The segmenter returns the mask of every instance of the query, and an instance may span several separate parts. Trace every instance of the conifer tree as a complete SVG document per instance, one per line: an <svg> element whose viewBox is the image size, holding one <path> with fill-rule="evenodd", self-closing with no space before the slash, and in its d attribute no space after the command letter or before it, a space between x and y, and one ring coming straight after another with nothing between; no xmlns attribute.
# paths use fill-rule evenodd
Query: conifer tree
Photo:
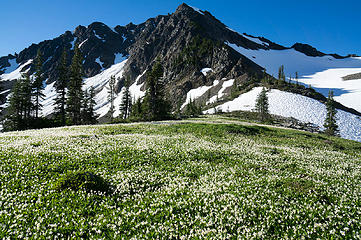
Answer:
<svg viewBox="0 0 361 240"><path fill-rule="evenodd" d="M239 94L238 86L237 83L236 79L235 79L232 85L231 92L231 96L232 98L236 98Z"/></svg>
<svg viewBox="0 0 361 240"><path fill-rule="evenodd" d="M19 94L21 90L21 80L19 79L14 83L9 99L9 104L7 108L7 115L5 116L5 120L3 123L4 131L19 130L21 125L22 120L21 107L21 101L20 94Z"/></svg>
<svg viewBox="0 0 361 240"><path fill-rule="evenodd" d="M115 91L115 75L111 76L109 83L108 92L108 100L110 103L110 110L109 110L111 122L113 119L114 111L115 111L114 107Z"/></svg>
<svg viewBox="0 0 361 240"><path fill-rule="evenodd" d="M164 85L162 80L163 74L163 68L160 62L158 60L153 67L151 72L148 73L147 78L147 89L143 104L142 105L142 109L145 119L150 120L159 120L169 118L170 114L171 107L168 101L165 100L164 89Z"/></svg>
<svg viewBox="0 0 361 240"><path fill-rule="evenodd" d="M33 109L33 105L31 97L32 88L29 74L24 74L20 79L16 80L11 93L9 100L9 105L7 108L7 114L6 119L4 123L4 130L20 130L27 129L30 125L31 116L31 112Z"/></svg>
<svg viewBox="0 0 361 240"><path fill-rule="evenodd" d="M4 94L0 94L0 105L2 105L4 104L5 99ZM4 91L4 90L2 79L0 75L0 77L0 93ZM1 111L4 109L0 106L0 111Z"/></svg>
<svg viewBox="0 0 361 240"><path fill-rule="evenodd" d="M131 93L129 89L130 82L129 77L127 77L124 84L124 90L122 98L122 101L119 109L121 114L121 118L125 119L129 117L131 112L132 104Z"/></svg>
<svg viewBox="0 0 361 240"><path fill-rule="evenodd" d="M21 80L20 85L20 90L19 94L21 101L22 106L21 108L22 114L24 121L30 120L32 111L34 109L34 105L31 98L32 88L32 86L30 76L29 74L25 74Z"/></svg>
<svg viewBox="0 0 361 240"><path fill-rule="evenodd" d="M297 73L296 71L295 76L296 85L299 85L298 78L299 78L298 75L298 71Z"/></svg>
<svg viewBox="0 0 361 240"><path fill-rule="evenodd" d="M198 107L194 100L190 99L189 103L186 106L185 115L190 116L197 116L202 114L202 107L199 105Z"/></svg>
<svg viewBox="0 0 361 240"><path fill-rule="evenodd" d="M41 52L39 48L35 60L35 68L36 66L35 78L32 85L33 91L33 95L35 99L34 106L35 114L35 118L39 118L39 112L42 108L42 104L39 102L44 99L45 95L43 93L44 87L43 83L45 79L43 69L43 62L42 57L43 57Z"/></svg>
<svg viewBox="0 0 361 240"><path fill-rule="evenodd" d="M82 105L81 112L81 120L83 124L87 124L88 122L88 116L87 111L89 98L89 94L87 90L86 89L83 93Z"/></svg>
<svg viewBox="0 0 361 240"><path fill-rule="evenodd" d="M211 96L211 90L210 88L207 92L207 99L210 100Z"/></svg>
<svg viewBox="0 0 361 240"><path fill-rule="evenodd" d="M60 63L58 67L58 78L55 85L57 96L56 94L55 105L55 115L58 120L63 127L66 123L66 90L68 82L69 77L68 73L67 60L67 53L65 49L64 48L61 58Z"/></svg>
<svg viewBox="0 0 361 240"><path fill-rule="evenodd" d="M94 97L95 99L95 94L94 87L91 87L88 92L87 89L84 93L83 105L82 112L82 120L84 124L95 124L97 121L97 116L95 112L95 107L96 103Z"/></svg>
<svg viewBox="0 0 361 240"><path fill-rule="evenodd" d="M269 117L269 105L268 101L267 92L265 88L263 87L261 92L258 96L256 100L255 110L257 111L262 122L268 119Z"/></svg>
<svg viewBox="0 0 361 240"><path fill-rule="evenodd" d="M279 68L278 75L278 85L280 85L280 86L284 84L286 80L284 71L284 67L282 64Z"/></svg>
<svg viewBox="0 0 361 240"><path fill-rule="evenodd" d="M89 119L92 124L93 124L97 122L98 115L96 114L95 109L96 104L95 97L95 91L94 87L90 87L88 109Z"/></svg>
<svg viewBox="0 0 361 240"><path fill-rule="evenodd" d="M333 91L329 91L329 92L326 104L326 108L327 112L326 117L324 122L325 132L328 135L333 136L338 135L339 129L338 131L338 126L336 122L336 116L337 110L335 109L333 95Z"/></svg>
<svg viewBox="0 0 361 240"><path fill-rule="evenodd" d="M74 54L70 68L70 80L68 85L67 100L67 104L66 108L67 114L70 124L74 125L81 124L81 112L83 96L84 94L82 88L83 84L82 73L83 75L82 68L82 58L81 53L78 46L75 46Z"/></svg>
<svg viewBox="0 0 361 240"><path fill-rule="evenodd" d="M142 109L142 102L141 98L138 98L136 101L134 97L132 107L131 116L137 118L143 118L144 116Z"/></svg>

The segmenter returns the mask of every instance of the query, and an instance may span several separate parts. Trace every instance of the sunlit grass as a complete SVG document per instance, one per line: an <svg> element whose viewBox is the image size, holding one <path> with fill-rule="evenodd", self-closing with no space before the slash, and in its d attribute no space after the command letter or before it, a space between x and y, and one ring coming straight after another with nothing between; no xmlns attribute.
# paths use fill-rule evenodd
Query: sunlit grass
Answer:
<svg viewBox="0 0 361 240"><path fill-rule="evenodd" d="M208 118L180 122L86 126L7 133L0 135L0 238L62 239L67 238L124 238L225 239L279 238L283 239L318 238L322 239L339 238L360 238L361 218L361 143L291 130L244 124L233 119ZM54 186L73 173L91 172L108 182L112 192L94 191L80 187L73 189L65 188L61 191Z"/></svg>

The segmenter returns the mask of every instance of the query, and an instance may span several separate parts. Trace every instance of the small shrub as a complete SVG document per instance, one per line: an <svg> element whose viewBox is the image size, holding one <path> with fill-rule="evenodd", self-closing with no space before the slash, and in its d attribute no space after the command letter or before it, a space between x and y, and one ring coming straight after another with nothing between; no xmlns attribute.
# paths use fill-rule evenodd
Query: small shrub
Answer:
<svg viewBox="0 0 361 240"><path fill-rule="evenodd" d="M94 191L107 193L111 193L111 189L110 184L107 183L102 177L98 176L93 173L89 172L84 172L80 171L82 172L69 172L61 177L56 183L55 185L55 189L59 191L63 191L64 190L69 189L77 191L78 190L83 189L89 192L90 191Z"/></svg>

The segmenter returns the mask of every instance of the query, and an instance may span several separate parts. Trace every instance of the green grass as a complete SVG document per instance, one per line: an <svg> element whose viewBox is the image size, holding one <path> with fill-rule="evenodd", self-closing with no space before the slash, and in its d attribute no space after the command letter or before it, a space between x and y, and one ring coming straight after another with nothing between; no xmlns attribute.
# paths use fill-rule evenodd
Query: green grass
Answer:
<svg viewBox="0 0 361 240"><path fill-rule="evenodd" d="M8 133L0 134L0 238L21 239L69 238L112 239L116 238L129 239L176 239L184 237L188 239L298 239L319 239L360 238L361 222L361 143L323 135L251 124L224 117L213 117L179 121L72 127Z"/></svg>

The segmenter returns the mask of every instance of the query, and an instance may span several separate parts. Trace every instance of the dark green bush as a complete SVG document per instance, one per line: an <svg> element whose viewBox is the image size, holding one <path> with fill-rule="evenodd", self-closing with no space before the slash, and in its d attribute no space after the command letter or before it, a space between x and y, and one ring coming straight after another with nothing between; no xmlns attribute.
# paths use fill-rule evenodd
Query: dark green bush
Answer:
<svg viewBox="0 0 361 240"><path fill-rule="evenodd" d="M55 189L59 191L62 191L68 189L74 190L76 191L82 189L88 191L94 191L106 193L111 193L111 188L110 184L105 181L102 177L98 176L90 172L81 171L77 172L69 172L61 177L56 183L55 185Z"/></svg>

